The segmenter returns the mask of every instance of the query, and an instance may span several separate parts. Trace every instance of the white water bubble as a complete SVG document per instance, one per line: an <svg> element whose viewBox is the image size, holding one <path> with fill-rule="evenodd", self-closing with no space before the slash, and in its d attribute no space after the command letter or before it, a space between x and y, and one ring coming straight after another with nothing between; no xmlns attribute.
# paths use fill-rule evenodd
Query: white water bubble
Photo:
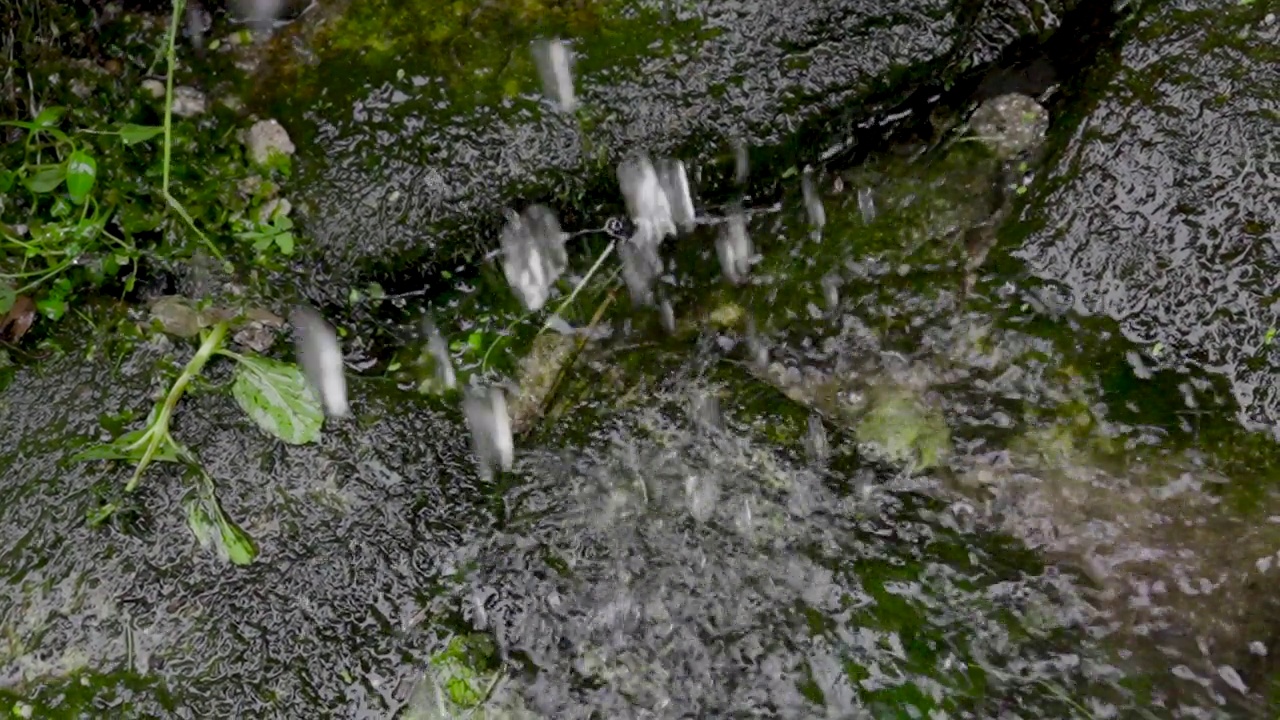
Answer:
<svg viewBox="0 0 1280 720"><path fill-rule="evenodd" d="M291 315L290 320L295 329L296 353L307 380L321 400L329 417L345 417L349 411L343 357L338 339L334 330L317 311L307 307L297 307Z"/></svg>
<svg viewBox="0 0 1280 720"><path fill-rule="evenodd" d="M753 250L752 243L747 233L745 214L739 210L729 214L723 226L716 243L718 257L724 277L732 283L739 284L745 281L749 272Z"/></svg>
<svg viewBox="0 0 1280 720"><path fill-rule="evenodd" d="M816 462L824 462L830 457L830 449L828 436L820 415L814 413L808 417L808 431L806 437L806 448L810 458Z"/></svg>
<svg viewBox="0 0 1280 720"><path fill-rule="evenodd" d="M503 230L500 238L505 278L528 310L535 311L541 308L547 300L552 286L567 266L567 253L564 246L566 237L554 212L545 206L534 204L519 215L509 211L507 224Z"/></svg>
<svg viewBox="0 0 1280 720"><path fill-rule="evenodd" d="M553 101L561 111L572 112L577 106L572 75L572 53L563 41L554 38L535 40L532 44L531 50L543 87L543 91L547 98Z"/></svg>
<svg viewBox="0 0 1280 720"><path fill-rule="evenodd" d="M469 389L463 401L463 410L471 434L473 449L476 455L481 475L486 480L492 477L495 470L510 471L514 461L514 445L510 421L504 394L501 388L488 388L474 387Z"/></svg>

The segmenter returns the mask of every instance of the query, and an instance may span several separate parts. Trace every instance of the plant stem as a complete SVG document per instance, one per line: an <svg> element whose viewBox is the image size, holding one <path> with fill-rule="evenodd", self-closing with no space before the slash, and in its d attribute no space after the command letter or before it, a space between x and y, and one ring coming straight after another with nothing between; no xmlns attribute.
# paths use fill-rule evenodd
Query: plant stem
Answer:
<svg viewBox="0 0 1280 720"><path fill-rule="evenodd" d="M225 262L224 256L206 235L197 227L189 214L181 204L170 192L171 159L172 149L172 115L174 72L176 61L176 35L185 0L173 0L173 8L167 40L167 62L165 107L163 128L164 140L162 170L162 192L168 205L179 215L205 244L220 262Z"/></svg>
<svg viewBox="0 0 1280 720"><path fill-rule="evenodd" d="M137 486L143 472L155 456L164 442L172 442L169 433L169 425L178 402L192 380L200 374L208 360L214 356L221 346L228 331L228 324L223 322L215 325L203 340L201 345L168 392L152 425L145 436L148 440L146 448L131 479L125 487L125 492L130 492Z"/></svg>

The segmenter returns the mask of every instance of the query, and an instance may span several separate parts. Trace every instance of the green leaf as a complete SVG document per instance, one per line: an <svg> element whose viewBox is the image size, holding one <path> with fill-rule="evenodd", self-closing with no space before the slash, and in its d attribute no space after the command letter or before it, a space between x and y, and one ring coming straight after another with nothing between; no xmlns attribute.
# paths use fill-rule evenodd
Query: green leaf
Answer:
<svg viewBox="0 0 1280 720"><path fill-rule="evenodd" d="M16 292L13 287L6 284L0 284L0 314L7 313L13 306L16 301Z"/></svg>
<svg viewBox="0 0 1280 720"><path fill-rule="evenodd" d="M65 300L59 297L45 297L36 302L37 309L46 317L51 320L58 320L65 314L67 307Z"/></svg>
<svg viewBox="0 0 1280 720"><path fill-rule="evenodd" d="M34 125L40 128L51 128L57 126L68 109L60 106L52 106L45 109L37 115L33 122Z"/></svg>
<svg viewBox="0 0 1280 720"><path fill-rule="evenodd" d="M42 194L51 192L62 183L66 175L66 167L60 164L59 166L42 169L29 176L23 178L24 185L33 193Z"/></svg>
<svg viewBox="0 0 1280 720"><path fill-rule="evenodd" d="M284 255L292 255L294 248L294 236L289 232L283 232L276 235L274 239L277 246Z"/></svg>
<svg viewBox="0 0 1280 720"><path fill-rule="evenodd" d="M16 181L16 175L13 171L6 169L0 169L0 193L8 193L13 187Z"/></svg>
<svg viewBox="0 0 1280 720"><path fill-rule="evenodd" d="M77 453L70 458L72 462L92 460L123 460L134 462L140 461L146 447L146 437L151 426L128 432L108 443L97 445ZM156 461L178 462L180 458L178 454L179 450L173 443L161 443L151 460Z"/></svg>
<svg viewBox="0 0 1280 720"><path fill-rule="evenodd" d="M127 123L120 128L119 134L123 143L129 145L145 142L163 133L164 130L162 126L149 126Z"/></svg>
<svg viewBox="0 0 1280 720"><path fill-rule="evenodd" d="M249 565L255 560L259 552L256 544L249 535L225 514L212 490L208 490L187 501L187 518L189 526L202 548L211 549L223 560L238 565Z"/></svg>
<svg viewBox="0 0 1280 720"><path fill-rule="evenodd" d="M93 157L78 149L68 158L66 181L69 195L76 204L82 203L92 189L96 179L96 162Z"/></svg>
<svg viewBox="0 0 1280 720"><path fill-rule="evenodd" d="M233 396L252 420L264 430L290 444L306 444L317 440L323 423L323 409L319 400L309 387L301 370L294 365L266 358L241 355L232 388Z"/></svg>

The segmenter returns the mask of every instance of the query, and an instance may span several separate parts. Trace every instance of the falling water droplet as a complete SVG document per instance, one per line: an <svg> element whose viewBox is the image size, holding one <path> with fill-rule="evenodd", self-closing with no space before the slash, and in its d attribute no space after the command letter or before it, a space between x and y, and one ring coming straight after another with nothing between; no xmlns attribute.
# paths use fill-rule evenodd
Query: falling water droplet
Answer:
<svg viewBox="0 0 1280 720"><path fill-rule="evenodd" d="M817 462L824 462L828 459L830 451L827 433L821 417L815 413L808 417L808 432L806 438L806 448L811 459Z"/></svg>
<svg viewBox="0 0 1280 720"><path fill-rule="evenodd" d="M872 191L870 188L865 187L858 189L858 205L864 223L869 224L875 220L877 214Z"/></svg>
<svg viewBox="0 0 1280 720"><path fill-rule="evenodd" d="M281 16L284 10L285 0L236 0L237 14L257 32L264 32L270 29L277 18Z"/></svg>
<svg viewBox="0 0 1280 720"><path fill-rule="evenodd" d="M545 304L552 286L567 265L567 254L564 247L566 237L553 211L542 205L532 205L519 215L509 211L509 218L500 238L503 260L504 275L527 309L535 312Z"/></svg>
<svg viewBox="0 0 1280 720"><path fill-rule="evenodd" d="M655 169L648 156L640 154L623 161L617 168L617 176L630 218L638 230L647 226L658 241L676 234L676 227L673 217L671 204Z"/></svg>
<svg viewBox="0 0 1280 720"><path fill-rule="evenodd" d="M828 273L822 278L821 283L825 302L829 310L834 310L838 307L839 299L839 286L841 283L841 278L834 273Z"/></svg>
<svg viewBox="0 0 1280 720"><path fill-rule="evenodd" d="M492 477L495 470L510 471L514 460L514 445L510 421L503 391L499 388L488 388L472 387L463 400L463 409L470 432L481 475L487 480Z"/></svg>
<svg viewBox="0 0 1280 720"><path fill-rule="evenodd" d="M825 225L826 217L822 202L817 192L811 169L807 168L801 178L802 194L812 227L816 233L820 232Z"/></svg>
<svg viewBox="0 0 1280 720"><path fill-rule="evenodd" d="M698 522L705 522L710 519L713 514L719 498L719 488L714 478L690 475L685 478L685 491L689 504L690 513Z"/></svg>
<svg viewBox="0 0 1280 720"><path fill-rule="evenodd" d="M295 344L297 356L309 383L321 400L328 415L332 417L345 417L349 411L342 353L336 333L318 312L310 308L299 306L292 314L290 320L295 329Z"/></svg>
<svg viewBox="0 0 1280 720"><path fill-rule="evenodd" d="M572 112L577 106L571 70L572 56L566 44L559 39L535 40L532 46L532 52L546 97L553 101L561 111Z"/></svg>
<svg viewBox="0 0 1280 720"><path fill-rule="evenodd" d="M734 144L735 168L735 179L738 185L744 185L748 178L749 167L748 166L748 153L746 143L742 141L736 141Z"/></svg>
<svg viewBox="0 0 1280 720"><path fill-rule="evenodd" d="M668 201L673 221L677 227L686 232L692 228L696 219L686 168L682 161L674 159L667 159L659 162L659 181Z"/></svg>
<svg viewBox="0 0 1280 720"><path fill-rule="evenodd" d="M432 381L436 390L451 390L456 387L456 375L445 339L433 321L429 318L425 318L423 324L423 332L426 339L426 350L427 362L431 365Z"/></svg>
<svg viewBox="0 0 1280 720"><path fill-rule="evenodd" d="M751 241L747 233L745 215L739 209L729 215L717 240L717 253L724 277L732 283L737 284L744 282L749 271L753 250Z"/></svg>
<svg viewBox="0 0 1280 720"><path fill-rule="evenodd" d="M670 334L674 334L676 330L674 311L670 300L663 299L659 306L659 316L661 325L666 332Z"/></svg>

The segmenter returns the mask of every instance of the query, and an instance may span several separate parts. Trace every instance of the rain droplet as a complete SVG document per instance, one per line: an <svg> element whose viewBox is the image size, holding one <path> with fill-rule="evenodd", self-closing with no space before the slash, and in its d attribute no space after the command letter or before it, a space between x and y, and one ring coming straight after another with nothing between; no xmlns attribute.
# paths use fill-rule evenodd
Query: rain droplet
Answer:
<svg viewBox="0 0 1280 720"><path fill-rule="evenodd" d="M648 155L639 154L620 163L617 169L617 176L628 212L638 232L647 227L659 244L664 238L677 234L669 198Z"/></svg>
<svg viewBox="0 0 1280 720"><path fill-rule="evenodd" d="M749 166L748 153L746 143L742 141L736 141L734 144L735 168L735 180L740 185L744 185L748 178Z"/></svg>
<svg viewBox="0 0 1280 720"><path fill-rule="evenodd" d="M535 312L545 304L552 285L567 266L567 254L564 247L566 237L553 211L542 205L532 205L520 216L508 210L509 219L501 234L504 275L527 309Z"/></svg>
<svg viewBox="0 0 1280 720"><path fill-rule="evenodd" d="M632 302L637 305L647 306L653 303L653 283L663 272L663 265L658 250L660 239L654 237L648 226L637 227L634 235L616 246L622 267L624 280L628 287Z"/></svg>
<svg viewBox="0 0 1280 720"><path fill-rule="evenodd" d="M751 241L747 233L745 215L738 209L729 215L717 240L717 253L724 277L732 283L737 284L744 282L749 271L753 250Z"/></svg>
<svg viewBox="0 0 1280 720"><path fill-rule="evenodd" d="M806 445L810 458L816 462L824 462L828 459L830 450L827 432L820 416L815 413L810 415L808 419L808 432L806 438Z"/></svg>
<svg viewBox="0 0 1280 720"><path fill-rule="evenodd" d="M667 159L659 162L659 181L669 205L672 219L678 227L686 232L693 227L696 217L685 165L681 160Z"/></svg>
<svg viewBox="0 0 1280 720"><path fill-rule="evenodd" d="M296 353L308 381L320 398L328 415L332 417L345 417L349 411L342 353L336 333L320 314L311 308L300 306L292 314L290 320L295 329L295 341Z"/></svg>
<svg viewBox="0 0 1280 720"><path fill-rule="evenodd" d="M694 475L688 475L685 481L685 490L689 505L690 513L698 522L704 522L711 518L719 498L719 492L715 479L701 477Z"/></svg>
<svg viewBox="0 0 1280 720"><path fill-rule="evenodd" d="M807 167L801 179L802 194L809 218L815 232L821 231L826 222L825 210L816 189L812 170Z"/></svg>
<svg viewBox="0 0 1280 720"><path fill-rule="evenodd" d="M558 39L533 41L532 52L546 97L554 102L561 111L572 112L577 106L571 71L572 55L564 42Z"/></svg>
<svg viewBox="0 0 1280 720"><path fill-rule="evenodd" d="M870 188L863 187L858 190L858 205L864 223L869 224L875 220L877 214L873 194Z"/></svg>
<svg viewBox="0 0 1280 720"><path fill-rule="evenodd" d="M489 480L495 469L510 471L514 460L514 446L511 427L504 394L501 388L486 388L472 387L463 400L463 409L472 438L473 448L476 455L482 477Z"/></svg>
<svg viewBox="0 0 1280 720"><path fill-rule="evenodd" d="M839 286L841 283L841 278L837 275L833 273L829 273L822 278L821 283L825 302L830 310L835 310L839 302Z"/></svg>
<svg viewBox="0 0 1280 720"><path fill-rule="evenodd" d="M661 324L664 330L671 334L675 333L676 327L673 308L670 301L664 299L659 306L659 316Z"/></svg>
<svg viewBox="0 0 1280 720"><path fill-rule="evenodd" d="M456 385L456 376L446 341L433 321L429 318L424 318L423 329L426 340L426 351L427 359L431 366L431 370L435 387L444 390L452 390Z"/></svg>

